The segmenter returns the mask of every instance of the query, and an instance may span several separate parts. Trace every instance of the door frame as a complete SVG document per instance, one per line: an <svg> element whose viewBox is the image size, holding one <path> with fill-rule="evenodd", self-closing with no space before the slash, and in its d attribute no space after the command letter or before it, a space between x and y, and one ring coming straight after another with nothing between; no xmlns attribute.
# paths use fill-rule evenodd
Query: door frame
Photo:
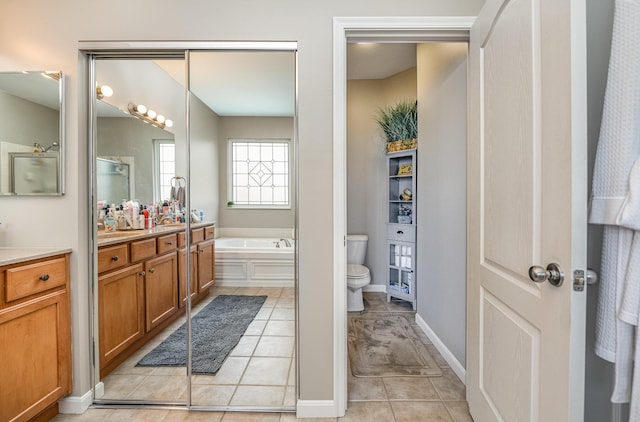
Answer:
<svg viewBox="0 0 640 422"><path fill-rule="evenodd" d="M326 416L341 416L345 414L347 402L347 322L346 299L346 245L347 223L347 198L346 194L347 172L346 142L347 116L346 102L347 92L347 43L360 41L393 43L410 42L443 42L468 41L470 30L475 20L472 16L436 16L432 17L334 17L333 24L333 216L333 248L334 352L333 373L335 414Z"/></svg>

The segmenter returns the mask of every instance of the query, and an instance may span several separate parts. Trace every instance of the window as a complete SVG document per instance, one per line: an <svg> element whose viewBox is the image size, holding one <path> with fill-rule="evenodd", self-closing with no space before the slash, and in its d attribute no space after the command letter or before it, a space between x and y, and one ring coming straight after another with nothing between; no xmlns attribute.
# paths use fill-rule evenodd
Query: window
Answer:
<svg viewBox="0 0 640 422"><path fill-rule="evenodd" d="M175 144L173 140L154 140L154 154L155 158L154 163L154 187L155 203L170 198L171 180L175 175Z"/></svg>
<svg viewBox="0 0 640 422"><path fill-rule="evenodd" d="M229 198L235 206L266 208L290 208L289 154L290 140L256 140L236 139L229 142Z"/></svg>

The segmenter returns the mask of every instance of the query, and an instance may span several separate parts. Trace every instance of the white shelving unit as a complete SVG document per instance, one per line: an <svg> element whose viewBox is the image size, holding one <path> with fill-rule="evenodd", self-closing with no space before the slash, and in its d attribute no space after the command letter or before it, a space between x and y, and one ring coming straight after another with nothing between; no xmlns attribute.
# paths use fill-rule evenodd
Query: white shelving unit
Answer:
<svg viewBox="0 0 640 422"><path fill-rule="evenodd" d="M411 302L414 310L416 309L416 274L415 270L416 262L416 226L415 222L416 210L416 189L417 171L416 160L417 154L416 149L393 152L387 154L388 183L388 207L387 230L388 257L387 301L394 297Z"/></svg>

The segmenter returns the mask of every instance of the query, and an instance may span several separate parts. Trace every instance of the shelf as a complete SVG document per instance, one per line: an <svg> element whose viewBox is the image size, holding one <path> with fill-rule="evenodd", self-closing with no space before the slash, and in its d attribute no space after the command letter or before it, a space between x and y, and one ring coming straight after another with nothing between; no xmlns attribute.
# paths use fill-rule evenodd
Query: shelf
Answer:
<svg viewBox="0 0 640 422"><path fill-rule="evenodd" d="M416 203L417 167L417 155L416 150L405 150L393 152L387 155L387 169L388 181L387 206L388 210L387 219L387 238L389 253L387 264L387 302L393 297L411 302L414 310L416 309L416 278L415 267L417 263L417 255L415 249L415 232L417 213ZM402 199L404 191L410 191L411 199ZM398 218L404 220L399 223Z"/></svg>

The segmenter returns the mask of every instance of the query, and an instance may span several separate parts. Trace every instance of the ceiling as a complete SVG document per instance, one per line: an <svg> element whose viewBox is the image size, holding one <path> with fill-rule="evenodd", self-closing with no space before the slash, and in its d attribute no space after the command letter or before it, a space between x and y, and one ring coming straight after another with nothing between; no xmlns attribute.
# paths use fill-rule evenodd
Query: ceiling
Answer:
<svg viewBox="0 0 640 422"><path fill-rule="evenodd" d="M191 52L191 91L212 110L220 116L293 116L295 104L295 56L290 52L268 52L208 51L210 52ZM98 101L98 116L124 117L129 103L144 104L174 120L183 114L185 77L186 66L184 60L102 60L97 67L97 83L110 85L114 91L113 97L105 99L111 106ZM348 45L347 52L348 79L379 79L388 77L416 65L416 45L399 43L377 44L358 43ZM58 91L52 80L41 76L39 72L31 72L26 79L24 73L17 72L13 74L4 74L0 81L0 89L51 108L58 108Z"/></svg>
<svg viewBox="0 0 640 422"><path fill-rule="evenodd" d="M416 43L354 43L347 46L347 79L351 80L358 79L383 79L408 69L416 66Z"/></svg>

